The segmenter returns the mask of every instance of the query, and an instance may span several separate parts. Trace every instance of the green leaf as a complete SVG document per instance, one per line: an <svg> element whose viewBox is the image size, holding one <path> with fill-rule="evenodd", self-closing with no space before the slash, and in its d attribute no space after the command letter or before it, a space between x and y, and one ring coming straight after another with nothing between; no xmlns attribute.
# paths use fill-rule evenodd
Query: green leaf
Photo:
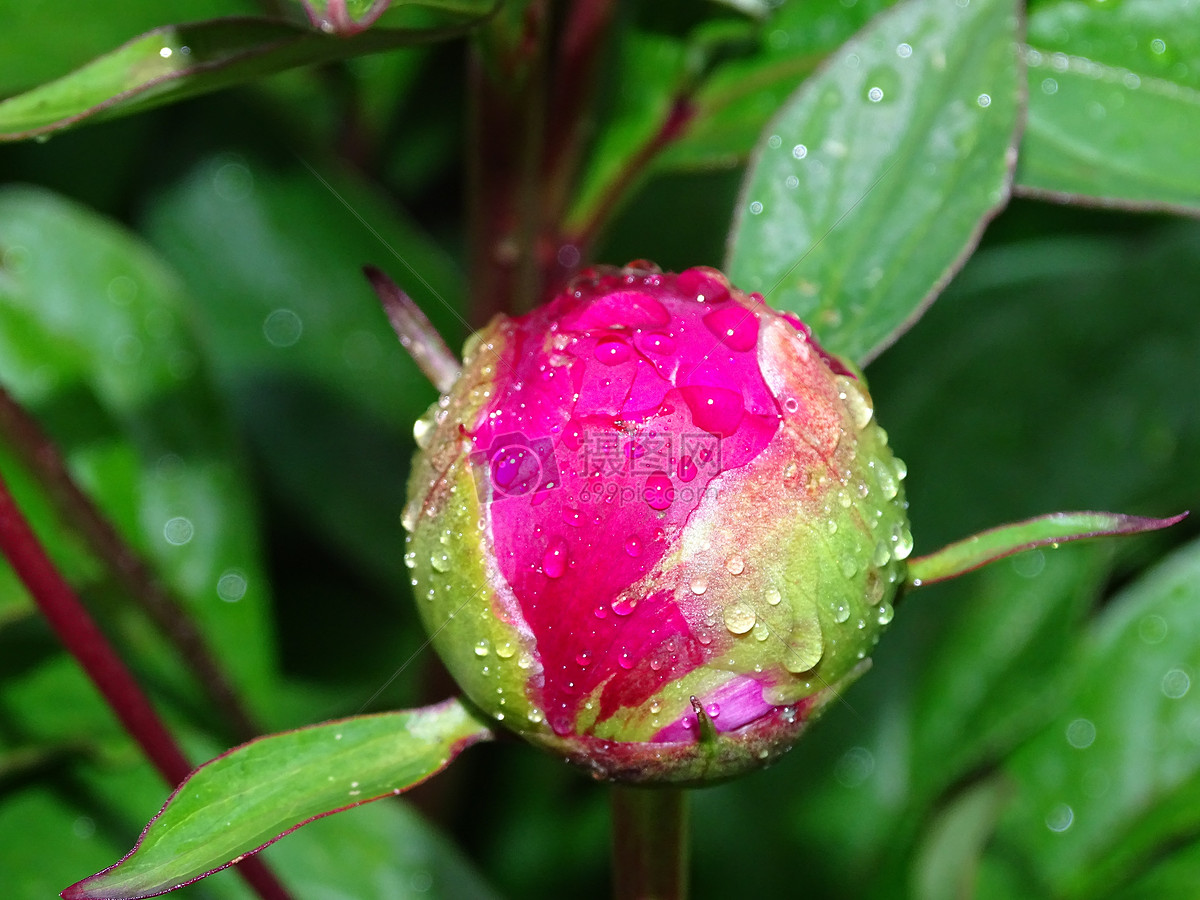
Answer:
<svg viewBox="0 0 1200 900"><path fill-rule="evenodd" d="M1175 849L1195 840L1200 824L1200 741L1196 740L1200 698L1191 681L1200 675L1200 646L1194 638L1200 631L1200 543L1191 543L1118 596L1097 621L1075 661L1078 686L1060 718L1014 756L1006 769L1018 793L1000 828L994 852L1040 877L1044 896L1083 897L1103 896L1171 857Z"/></svg>
<svg viewBox="0 0 1200 900"><path fill-rule="evenodd" d="M105 898L109 900L153 896L207 875L267 845L313 819L399 793L442 771L463 749L492 735L455 699L417 710L357 717L257 739L202 765L178 788L161 812L151 821L131 853L113 867L65 890L63 898Z"/></svg>
<svg viewBox="0 0 1200 900"><path fill-rule="evenodd" d="M468 16L454 24L433 28L399 29L375 29L352 38L332 37L278 20L243 18L167 26L150 31L59 79L0 102L0 140L20 140L61 130L85 120L103 120L209 92L298 66L327 62L377 51L443 39L464 33L477 18Z"/></svg>
<svg viewBox="0 0 1200 900"><path fill-rule="evenodd" d="M1126 0L1120 3L1094 3L1065 0L1038 4L1031 10L1025 56L1028 72L1029 113L1017 170L1017 189L1026 194L1141 209L1163 209L1200 214L1200 167L1193 164L1200 139L1200 29L1193 27L1197 10L1193 0Z"/></svg>
<svg viewBox="0 0 1200 900"><path fill-rule="evenodd" d="M910 0L877 18L808 81L768 127L746 181L731 236L726 271L743 289L763 292L768 301L805 319L828 349L861 362L871 359L922 311L964 261L988 219L1006 202L1019 106L1016 50L1017 4L1009 0L975 0L969 6L930 0Z"/></svg>
<svg viewBox="0 0 1200 900"><path fill-rule="evenodd" d="M61 21L43 4L17 0L0 0L0 20L4 24L5 52L0 55L0 97L5 97L58 77L130 38L162 24L164 5L158 0L96 0L71 7L71 28L64 28ZM260 13L262 6L254 0L172 0L170 7L172 20L183 22Z"/></svg>
<svg viewBox="0 0 1200 900"><path fill-rule="evenodd" d="M1087 538L1133 534L1169 527L1183 520L1188 513L1165 519L1157 519L1102 512L1060 512L990 529L949 545L933 553L912 559L908 567L908 582L913 587L953 578L992 562L1022 551Z"/></svg>

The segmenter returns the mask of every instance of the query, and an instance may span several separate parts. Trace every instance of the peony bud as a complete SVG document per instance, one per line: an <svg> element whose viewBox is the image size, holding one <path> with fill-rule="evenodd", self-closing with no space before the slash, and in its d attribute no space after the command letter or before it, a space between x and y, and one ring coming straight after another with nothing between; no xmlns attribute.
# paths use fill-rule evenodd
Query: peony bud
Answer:
<svg viewBox="0 0 1200 900"><path fill-rule="evenodd" d="M866 669L868 654L888 620L911 545L901 484L906 470L888 448L860 374L822 350L800 322L733 288L715 269L697 268L670 275L642 261L621 269L590 269L547 305L517 319L499 317L468 341L463 375L415 427L419 447L409 488L407 556L421 616L442 659L474 705L531 741L590 768L599 777L641 782L701 782L737 774L785 752L811 718Z"/></svg>

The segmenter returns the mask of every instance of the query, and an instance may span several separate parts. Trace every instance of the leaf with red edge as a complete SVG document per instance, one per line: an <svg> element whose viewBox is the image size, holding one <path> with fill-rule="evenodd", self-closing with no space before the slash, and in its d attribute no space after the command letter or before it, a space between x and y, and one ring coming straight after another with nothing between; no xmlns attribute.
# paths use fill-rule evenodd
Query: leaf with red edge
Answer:
<svg viewBox="0 0 1200 900"><path fill-rule="evenodd" d="M490 739L493 734L455 698L436 705L413 710L355 717L255 739L199 767L177 790L143 832L133 850L117 864L66 889L61 896L67 900L125 900L155 896L204 877L268 845L297 828L320 817L405 791L441 771L467 746Z"/></svg>
<svg viewBox="0 0 1200 900"><path fill-rule="evenodd" d="M1164 519L1158 519L1103 512L1060 512L994 528L953 543L933 553L911 560L909 564L909 584L914 587L952 578L1021 551L1092 537L1124 535L1166 528L1183 520L1188 512Z"/></svg>
<svg viewBox="0 0 1200 900"><path fill-rule="evenodd" d="M335 37L280 20L261 18L233 18L161 27L148 32L60 78L0 102L0 140L20 140L65 129L82 121L112 118L249 81L295 67L328 62L349 57L462 35L480 16L454 13L436 27L376 28L353 37Z"/></svg>

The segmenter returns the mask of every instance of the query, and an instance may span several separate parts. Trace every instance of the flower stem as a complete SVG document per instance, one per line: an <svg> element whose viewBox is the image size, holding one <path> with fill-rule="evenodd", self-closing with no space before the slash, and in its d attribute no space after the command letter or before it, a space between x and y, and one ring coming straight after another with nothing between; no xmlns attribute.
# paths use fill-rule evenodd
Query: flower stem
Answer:
<svg viewBox="0 0 1200 900"><path fill-rule="evenodd" d="M686 794L682 788L649 788L614 786L612 790L612 812L614 879L614 897L618 900L681 900L687 895L688 839Z"/></svg>
<svg viewBox="0 0 1200 900"><path fill-rule="evenodd" d="M53 630L103 696L129 734L136 740L148 758L172 787L187 778L192 768L179 746L118 654L48 556L0 477L0 551L8 560ZM264 900L277 900L288 894L259 860L245 860L237 870Z"/></svg>

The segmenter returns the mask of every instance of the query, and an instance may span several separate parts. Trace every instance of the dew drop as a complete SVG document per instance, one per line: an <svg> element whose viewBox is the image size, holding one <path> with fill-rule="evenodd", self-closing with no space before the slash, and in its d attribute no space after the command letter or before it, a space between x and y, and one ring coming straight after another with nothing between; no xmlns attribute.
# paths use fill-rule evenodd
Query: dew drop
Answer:
<svg viewBox="0 0 1200 900"><path fill-rule="evenodd" d="M628 651L624 651L618 657L618 665L625 670L630 670L635 666L636 661Z"/></svg>
<svg viewBox="0 0 1200 900"><path fill-rule="evenodd" d="M795 145L792 149L792 154L795 159L800 160L805 158L808 154L808 149L805 144L800 143Z"/></svg>
<svg viewBox="0 0 1200 900"><path fill-rule="evenodd" d="M631 358L632 352L628 344L620 338L602 338L596 345L593 352L596 359L607 366L615 366L626 362Z"/></svg>
<svg viewBox="0 0 1200 900"><path fill-rule="evenodd" d="M739 575L745 570L745 563L742 557L736 554L729 557L726 563L726 570L732 575Z"/></svg>
<svg viewBox="0 0 1200 900"><path fill-rule="evenodd" d="M744 352L753 349L757 342L759 327L759 322L753 312L742 307L730 305L717 309L705 316L703 320L707 329L725 345L738 352Z"/></svg>
<svg viewBox="0 0 1200 900"><path fill-rule="evenodd" d="M880 102L883 98L884 94L882 89L877 86L873 86L868 89L867 96L868 100L875 103Z"/></svg>
<svg viewBox="0 0 1200 900"><path fill-rule="evenodd" d="M894 527L892 535L893 549L893 555L897 561L903 561L911 554L913 547L913 540L911 532L906 525L901 524Z"/></svg>
<svg viewBox="0 0 1200 900"><path fill-rule="evenodd" d="M674 338L667 334L659 332L644 332L635 336L635 344L641 352L657 355L672 355L676 349L676 342Z"/></svg>
<svg viewBox="0 0 1200 900"><path fill-rule="evenodd" d="M527 717L530 722L534 724L541 724L544 720L544 715L541 710L540 710L535 707L529 710Z"/></svg>
<svg viewBox="0 0 1200 900"><path fill-rule="evenodd" d="M1064 832L1071 827L1074 817L1073 809L1065 803L1061 803L1054 807L1047 815L1045 819L1046 827L1053 832L1058 833Z"/></svg>
<svg viewBox="0 0 1200 900"><path fill-rule="evenodd" d="M698 576L691 580L690 587L691 592L696 595L702 595L707 591L708 587L707 579L702 576Z"/></svg>
<svg viewBox="0 0 1200 900"><path fill-rule="evenodd" d="M611 608L614 613L619 616L628 616L633 612L637 605L637 601L626 595L621 595L612 602Z"/></svg>
<svg viewBox="0 0 1200 900"><path fill-rule="evenodd" d="M843 401L855 425L860 431L865 428L873 416L873 408L869 399L856 380L850 378L846 376L840 376L836 379L840 390L840 397Z"/></svg>
<svg viewBox="0 0 1200 900"><path fill-rule="evenodd" d="M624 543L625 552L631 557L635 558L640 557L643 551L642 541L636 536L631 535Z"/></svg>
<svg viewBox="0 0 1200 900"><path fill-rule="evenodd" d="M719 436L728 436L736 433L744 414L743 398L738 391L708 385L696 385L679 388L680 392L691 413L694 424L703 430Z"/></svg>
<svg viewBox="0 0 1200 900"><path fill-rule="evenodd" d="M707 705L704 710L708 717L715 720L721 714L721 708L719 704L714 702Z"/></svg>
<svg viewBox="0 0 1200 900"><path fill-rule="evenodd" d="M799 403L797 399L793 397L787 397L783 402L784 409L789 413L795 413L799 408Z"/></svg>
<svg viewBox="0 0 1200 900"><path fill-rule="evenodd" d="M690 455L684 455L680 457L677 467L677 472L680 480L686 483L690 482L698 475L698 468Z"/></svg>
<svg viewBox="0 0 1200 900"><path fill-rule="evenodd" d="M877 622L881 625L886 625L890 623L894 616L894 609L890 603L885 602L878 607Z"/></svg>
<svg viewBox="0 0 1200 900"><path fill-rule="evenodd" d="M437 571L443 573L449 570L450 566L450 561L447 553L436 553L431 556L430 562L432 567Z"/></svg>
<svg viewBox="0 0 1200 900"><path fill-rule="evenodd" d="M559 578L565 573L568 563L568 548L564 539L558 538L547 548L542 561L542 570L548 578Z"/></svg>
<svg viewBox="0 0 1200 900"><path fill-rule="evenodd" d="M675 491L669 476L659 469L646 478L643 493L643 499L650 507L656 510L664 510L670 507L675 498Z"/></svg>
<svg viewBox="0 0 1200 900"><path fill-rule="evenodd" d="M842 557L840 564L840 568L843 575L847 578L853 577L858 571L858 565L856 560L851 555L847 554Z"/></svg>
<svg viewBox="0 0 1200 900"><path fill-rule="evenodd" d="M585 650L578 653L575 657L575 661L579 666L584 667L588 666L591 661L591 655L590 651Z"/></svg>
<svg viewBox="0 0 1200 900"><path fill-rule="evenodd" d="M1077 749L1086 749L1092 745L1096 737L1096 729L1094 724L1086 718L1080 718L1073 720L1066 728L1066 739L1071 746Z"/></svg>
<svg viewBox="0 0 1200 900"><path fill-rule="evenodd" d="M766 599L769 605L774 606L778 605L782 601L782 596L779 590L774 587L770 587L766 593Z"/></svg>
<svg viewBox="0 0 1200 900"><path fill-rule="evenodd" d="M484 639L477 642L474 648L474 654L480 657L485 657L489 654L490 648L489 642L485 639Z"/></svg>
<svg viewBox="0 0 1200 900"><path fill-rule="evenodd" d="M839 601L834 608L833 615L834 621L839 624L848 621L850 614L850 605L844 601Z"/></svg>
<svg viewBox="0 0 1200 900"><path fill-rule="evenodd" d="M788 643L788 651L785 655L784 666L790 673L797 674L809 671L818 663L823 655L823 647L820 642L799 641Z"/></svg>
<svg viewBox="0 0 1200 900"><path fill-rule="evenodd" d="M724 622L727 628L731 633L739 635L748 633L755 626L757 619L755 611L746 603L739 601L726 606L723 612Z"/></svg>
<svg viewBox="0 0 1200 900"><path fill-rule="evenodd" d="M891 468L885 463L876 464L872 461L872 468L874 469L877 483L884 498L890 500L895 498L899 489L898 482Z"/></svg>
<svg viewBox="0 0 1200 900"><path fill-rule="evenodd" d="M514 645L510 642L507 641L497 646L496 651L497 656L503 659L509 659L514 655L515 651Z"/></svg>

